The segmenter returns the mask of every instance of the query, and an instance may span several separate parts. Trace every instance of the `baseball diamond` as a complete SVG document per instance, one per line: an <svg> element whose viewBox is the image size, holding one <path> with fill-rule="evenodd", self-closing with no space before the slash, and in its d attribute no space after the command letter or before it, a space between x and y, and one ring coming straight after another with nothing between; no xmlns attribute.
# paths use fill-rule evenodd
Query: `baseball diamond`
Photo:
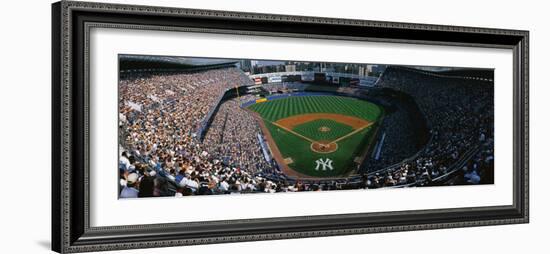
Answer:
<svg viewBox="0 0 550 254"><path fill-rule="evenodd" d="M251 105L247 108L258 114L264 126L268 143L276 153L274 157L288 175L295 175L313 177L332 177L343 176L351 172L359 166L356 159L367 152L367 148L371 141L375 124L379 121L383 114L382 108L371 102L356 98L333 95L312 95L305 94L298 96L290 96L272 99Z"/></svg>

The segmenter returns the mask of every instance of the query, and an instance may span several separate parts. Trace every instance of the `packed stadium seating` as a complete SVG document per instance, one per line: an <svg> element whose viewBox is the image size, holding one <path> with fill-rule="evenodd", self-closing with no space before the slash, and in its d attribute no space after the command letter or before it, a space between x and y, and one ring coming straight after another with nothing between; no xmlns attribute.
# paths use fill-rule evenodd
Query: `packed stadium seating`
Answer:
<svg viewBox="0 0 550 254"><path fill-rule="evenodd" d="M238 86L252 86L253 82L240 69L223 67L183 73L162 73L145 75L140 72L126 73L119 82L119 125L120 157L119 162L121 198L140 197L201 195L258 192L284 192L409 186L463 184L473 184L483 182L492 182L493 158L493 102L492 83L486 78L481 79L461 78L456 73L470 78L468 71L456 72L452 76L432 75L428 72L400 67L388 67L377 83L375 89L384 88L408 94L414 99L428 126L430 139L419 148L410 135L390 126L399 126L399 119L406 118L407 110L400 109L385 121L385 130L389 136L381 152L381 161L363 173L344 178L324 180L301 180L288 177L278 170L274 162L265 159L258 136L261 131L253 116L240 106L242 102L254 100L254 95L241 94L227 98L223 94ZM356 89L341 90L354 96L362 93ZM303 90L303 85L294 84L289 88ZM410 122L400 128L416 129ZM270 84L268 89L276 91L279 87ZM205 134L198 139L199 132Z"/></svg>
<svg viewBox="0 0 550 254"><path fill-rule="evenodd" d="M127 74L119 83L120 102L121 154L121 177L126 186L129 173L138 174L140 179L150 172L155 171L155 180L167 185L175 183L176 187L162 193L173 195L175 188L181 194L189 184L193 194L199 191L202 183L214 181L215 175L209 172L234 172L238 175L244 175L260 167L265 168L269 166L265 161L257 159L255 155L261 156L261 152L255 136L253 121L250 116L239 111L238 102L233 100L223 103L212 122L213 124L203 142L196 137L198 130L213 108L218 106L220 96L228 90L237 86L250 85L251 81L237 68L224 68L184 74L134 75ZM235 112L231 112L231 119L227 121L226 115L233 107ZM239 126L240 121L245 124L249 129ZM201 179L196 184L190 183ZM232 167L221 167L226 164ZM239 137L235 136L239 130Z"/></svg>
<svg viewBox="0 0 550 254"><path fill-rule="evenodd" d="M492 183L494 130L493 82L484 78L474 80L469 77L479 74L475 72L469 76L467 71L462 71L463 78L456 76L432 75L426 72L404 67L388 67L379 81L377 85L402 91L413 96L426 118L431 130L431 140L423 150L408 161L396 165L390 169L381 170L369 178L369 184L375 187L411 184L420 185L440 184L444 179L446 184L476 183L482 181ZM445 177L453 177L451 182Z"/></svg>

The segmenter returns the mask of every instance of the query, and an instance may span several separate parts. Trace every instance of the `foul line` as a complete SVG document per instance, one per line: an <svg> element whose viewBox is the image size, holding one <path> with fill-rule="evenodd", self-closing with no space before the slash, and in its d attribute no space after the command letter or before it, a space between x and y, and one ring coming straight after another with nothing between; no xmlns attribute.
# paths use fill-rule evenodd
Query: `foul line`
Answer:
<svg viewBox="0 0 550 254"><path fill-rule="evenodd" d="M336 143L346 138L355 134L372 125L372 123L370 123L366 125L351 132L337 139L332 141L328 144L335 143Z"/></svg>
<svg viewBox="0 0 550 254"><path fill-rule="evenodd" d="M291 130L277 123L269 121L271 123L276 126L285 130L291 133L308 141L312 143L318 142L314 140L313 140Z"/></svg>

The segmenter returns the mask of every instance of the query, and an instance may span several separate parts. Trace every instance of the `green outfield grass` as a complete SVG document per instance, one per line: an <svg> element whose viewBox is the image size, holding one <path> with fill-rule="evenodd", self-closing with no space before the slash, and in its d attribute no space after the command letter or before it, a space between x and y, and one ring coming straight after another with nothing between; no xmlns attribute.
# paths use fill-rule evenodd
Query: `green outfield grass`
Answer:
<svg viewBox="0 0 550 254"><path fill-rule="evenodd" d="M274 121L291 116L299 114L314 113L333 113L353 116L373 122L377 120L381 113L381 108L375 104L370 102L354 98L339 96L295 96L251 105L249 108L257 112L265 119L270 121Z"/></svg>
<svg viewBox="0 0 550 254"><path fill-rule="evenodd" d="M341 176L356 168L355 157L364 153L374 134L372 130L376 129L376 122L381 118L383 113L380 107L370 102L353 98L338 96L294 96L256 104L249 106L248 108L258 113L263 119L265 124L284 158L292 158L293 162L287 165L292 169L303 174L315 177L328 177ZM287 117L309 113L328 113L352 116L366 120L373 124L337 142L338 148L335 152L325 154L317 153L311 150L311 143L295 134L277 126L273 122ZM334 140L353 132L353 127L330 119L317 119L294 127L292 131L314 140ZM332 160L333 170L316 170L316 161L320 159L324 160L328 159ZM318 131L321 126L329 127L330 131Z"/></svg>

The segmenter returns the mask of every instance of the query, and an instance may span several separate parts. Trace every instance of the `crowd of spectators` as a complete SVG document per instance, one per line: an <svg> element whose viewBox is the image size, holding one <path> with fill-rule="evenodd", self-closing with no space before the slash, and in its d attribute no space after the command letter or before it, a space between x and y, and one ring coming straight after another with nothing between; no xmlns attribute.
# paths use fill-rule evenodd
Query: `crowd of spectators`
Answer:
<svg viewBox="0 0 550 254"><path fill-rule="evenodd" d="M373 147L372 152L364 163L362 172L369 172L377 170L402 161L407 158L415 154L419 149L415 142L417 133L409 118L407 110L400 108L390 113L386 114L382 120L381 126L378 132L380 136L384 136L383 141L380 137L377 144L381 147Z"/></svg>
<svg viewBox="0 0 550 254"><path fill-rule="evenodd" d="M386 170L370 177L370 183L376 187L412 184L421 185L428 184L458 184L467 183L474 184L482 182L492 183L494 152L494 109L493 104L494 98L492 81L482 80L473 80L467 76L463 78L457 77L434 76L427 72L401 67L389 67L382 76L377 85L394 89L410 94L414 97L419 107L426 117L431 130L431 139L423 150L414 158L394 167L393 170ZM460 177L453 176L453 181L438 181L443 176L457 171Z"/></svg>
<svg viewBox="0 0 550 254"><path fill-rule="evenodd" d="M237 166L246 171L252 173L258 173L266 170L270 168L271 164L266 161L262 152L258 135L261 131L258 124L251 113L240 107L241 103L256 99L254 95L245 95L237 98L230 99L222 103L210 126L203 142L204 146L211 155L216 158L223 158L225 164Z"/></svg>
<svg viewBox="0 0 550 254"><path fill-rule="evenodd" d="M227 177L235 175L246 175L262 166L262 161L257 159L261 153L258 146L254 147L255 142L253 133L258 129L253 125L243 124L246 128L239 127L236 121L241 117L251 117L241 112L237 101L228 101L220 106L219 112L213 120L212 134L207 134L204 143L196 137L197 130L208 114L219 102L219 98L227 91L237 86L251 85L252 81L238 68L226 68L190 73L147 75L138 74L125 76L119 83L119 119L121 151L119 165L121 184L121 197L150 196L149 190L155 190L152 196L170 196L179 194L200 193L225 185L222 178L216 179L216 175L210 172L224 173ZM228 121L224 116L232 107L235 112ZM245 135L237 137L237 128L241 131L246 130ZM142 188L146 188L146 194L141 193ZM243 182L249 181L245 176Z"/></svg>
<svg viewBox="0 0 550 254"><path fill-rule="evenodd" d="M254 95L243 95L220 101L221 96L227 91L237 86L249 86L254 83L241 71L235 68L224 68L191 73L146 75L135 74L127 76L119 81L120 194L120 198L222 194L256 192L283 192L367 188L377 188L389 186L422 185L433 184L444 175L454 172L452 178L443 178L445 184L473 184L492 181L493 155L493 101L492 84L482 80L436 77L410 69L389 67L376 85L401 91L413 96L429 123L432 139L418 155L390 168L363 175L334 180L304 181L288 178L278 171L274 163L265 159L260 143L261 131L253 115L240 107L241 103L255 99ZM217 109L202 140L196 137L197 129L213 109ZM400 143L390 141L381 152L381 158L392 157L392 151L399 151ZM387 127L387 135L400 134Z"/></svg>

